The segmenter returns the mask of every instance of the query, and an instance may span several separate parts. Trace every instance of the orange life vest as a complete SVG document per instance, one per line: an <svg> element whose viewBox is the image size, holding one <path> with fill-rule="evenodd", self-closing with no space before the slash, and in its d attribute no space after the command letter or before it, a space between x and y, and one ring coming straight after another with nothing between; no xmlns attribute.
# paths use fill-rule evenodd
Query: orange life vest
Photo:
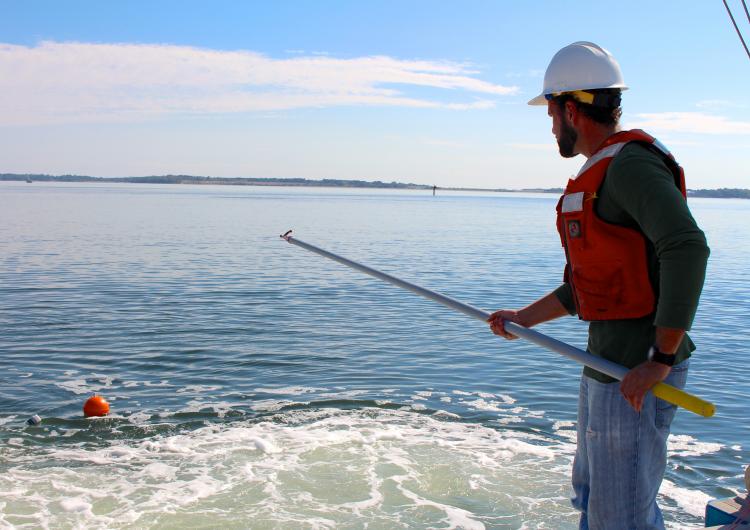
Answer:
<svg viewBox="0 0 750 530"><path fill-rule="evenodd" d="M596 214L596 200L610 163L628 142L639 142L660 155L674 176L676 184L685 198L686 192L683 170L666 148L654 138L641 130L621 131L609 137L588 160L575 178L570 180L557 206L557 226L566 255L565 281L571 285L579 319L589 321L639 318L650 314L655 310L656 296L649 274L646 237L639 230L606 222Z"/></svg>

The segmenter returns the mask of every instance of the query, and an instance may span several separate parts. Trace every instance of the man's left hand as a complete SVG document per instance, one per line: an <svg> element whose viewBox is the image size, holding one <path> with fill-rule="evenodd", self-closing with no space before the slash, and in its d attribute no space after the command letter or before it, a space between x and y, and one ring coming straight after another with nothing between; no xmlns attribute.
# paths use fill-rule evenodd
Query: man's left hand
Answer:
<svg viewBox="0 0 750 530"><path fill-rule="evenodd" d="M621 393L636 411L640 412L642 407L645 395L653 386L662 381L669 375L671 368L663 364L650 361L646 361L630 370L621 382L620 387Z"/></svg>

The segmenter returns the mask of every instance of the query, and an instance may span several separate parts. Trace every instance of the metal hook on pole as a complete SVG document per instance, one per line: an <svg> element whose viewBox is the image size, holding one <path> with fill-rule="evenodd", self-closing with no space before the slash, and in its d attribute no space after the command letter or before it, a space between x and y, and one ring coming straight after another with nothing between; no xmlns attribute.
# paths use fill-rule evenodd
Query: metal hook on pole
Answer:
<svg viewBox="0 0 750 530"><path fill-rule="evenodd" d="M289 243L339 263L436 302L486 323L491 313L474 307L449 297L395 277L307 243L291 236L291 229L280 237ZM577 348L541 333L509 321L503 321L506 330L537 345L565 356L621 381L629 370L625 367ZM715 411L714 404L665 383L657 383L651 390L655 396L705 417L711 417Z"/></svg>

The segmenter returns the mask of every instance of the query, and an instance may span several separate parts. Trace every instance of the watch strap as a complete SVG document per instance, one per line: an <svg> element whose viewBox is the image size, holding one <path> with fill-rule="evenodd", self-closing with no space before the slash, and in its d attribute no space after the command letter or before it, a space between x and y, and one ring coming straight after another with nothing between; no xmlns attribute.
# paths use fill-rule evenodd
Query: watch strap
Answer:
<svg viewBox="0 0 750 530"><path fill-rule="evenodd" d="M674 354L668 354L660 351L657 346L653 345L649 350L648 355L648 360L669 366L673 366L675 361L676 355Z"/></svg>

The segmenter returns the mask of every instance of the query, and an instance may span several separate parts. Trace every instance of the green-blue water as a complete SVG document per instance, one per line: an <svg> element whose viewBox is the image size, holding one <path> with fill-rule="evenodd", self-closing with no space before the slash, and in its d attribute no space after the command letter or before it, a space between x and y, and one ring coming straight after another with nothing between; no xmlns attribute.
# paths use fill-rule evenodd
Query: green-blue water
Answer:
<svg viewBox="0 0 750 530"><path fill-rule="evenodd" d="M0 526L107 528L183 527L272 528L575 528L577 518L568 501L579 365L524 342L498 340L480 323L287 244L277 236L292 227L301 239L487 310L525 305L559 285L563 259L554 226L554 195L475 194L283 188L90 184L0 183ZM748 268L750 201L694 199L689 202L713 249L706 286L692 334L697 346L687 390L717 403L717 415L709 420L681 411L673 426L669 464L660 500L671 529L699 525L706 500L739 492L742 472L750 459L748 414L750 279ZM577 346L585 346L585 325L570 317L539 329ZM81 404L96 391L113 405L106 419L82 419ZM44 419L37 428L24 423L33 413Z"/></svg>

